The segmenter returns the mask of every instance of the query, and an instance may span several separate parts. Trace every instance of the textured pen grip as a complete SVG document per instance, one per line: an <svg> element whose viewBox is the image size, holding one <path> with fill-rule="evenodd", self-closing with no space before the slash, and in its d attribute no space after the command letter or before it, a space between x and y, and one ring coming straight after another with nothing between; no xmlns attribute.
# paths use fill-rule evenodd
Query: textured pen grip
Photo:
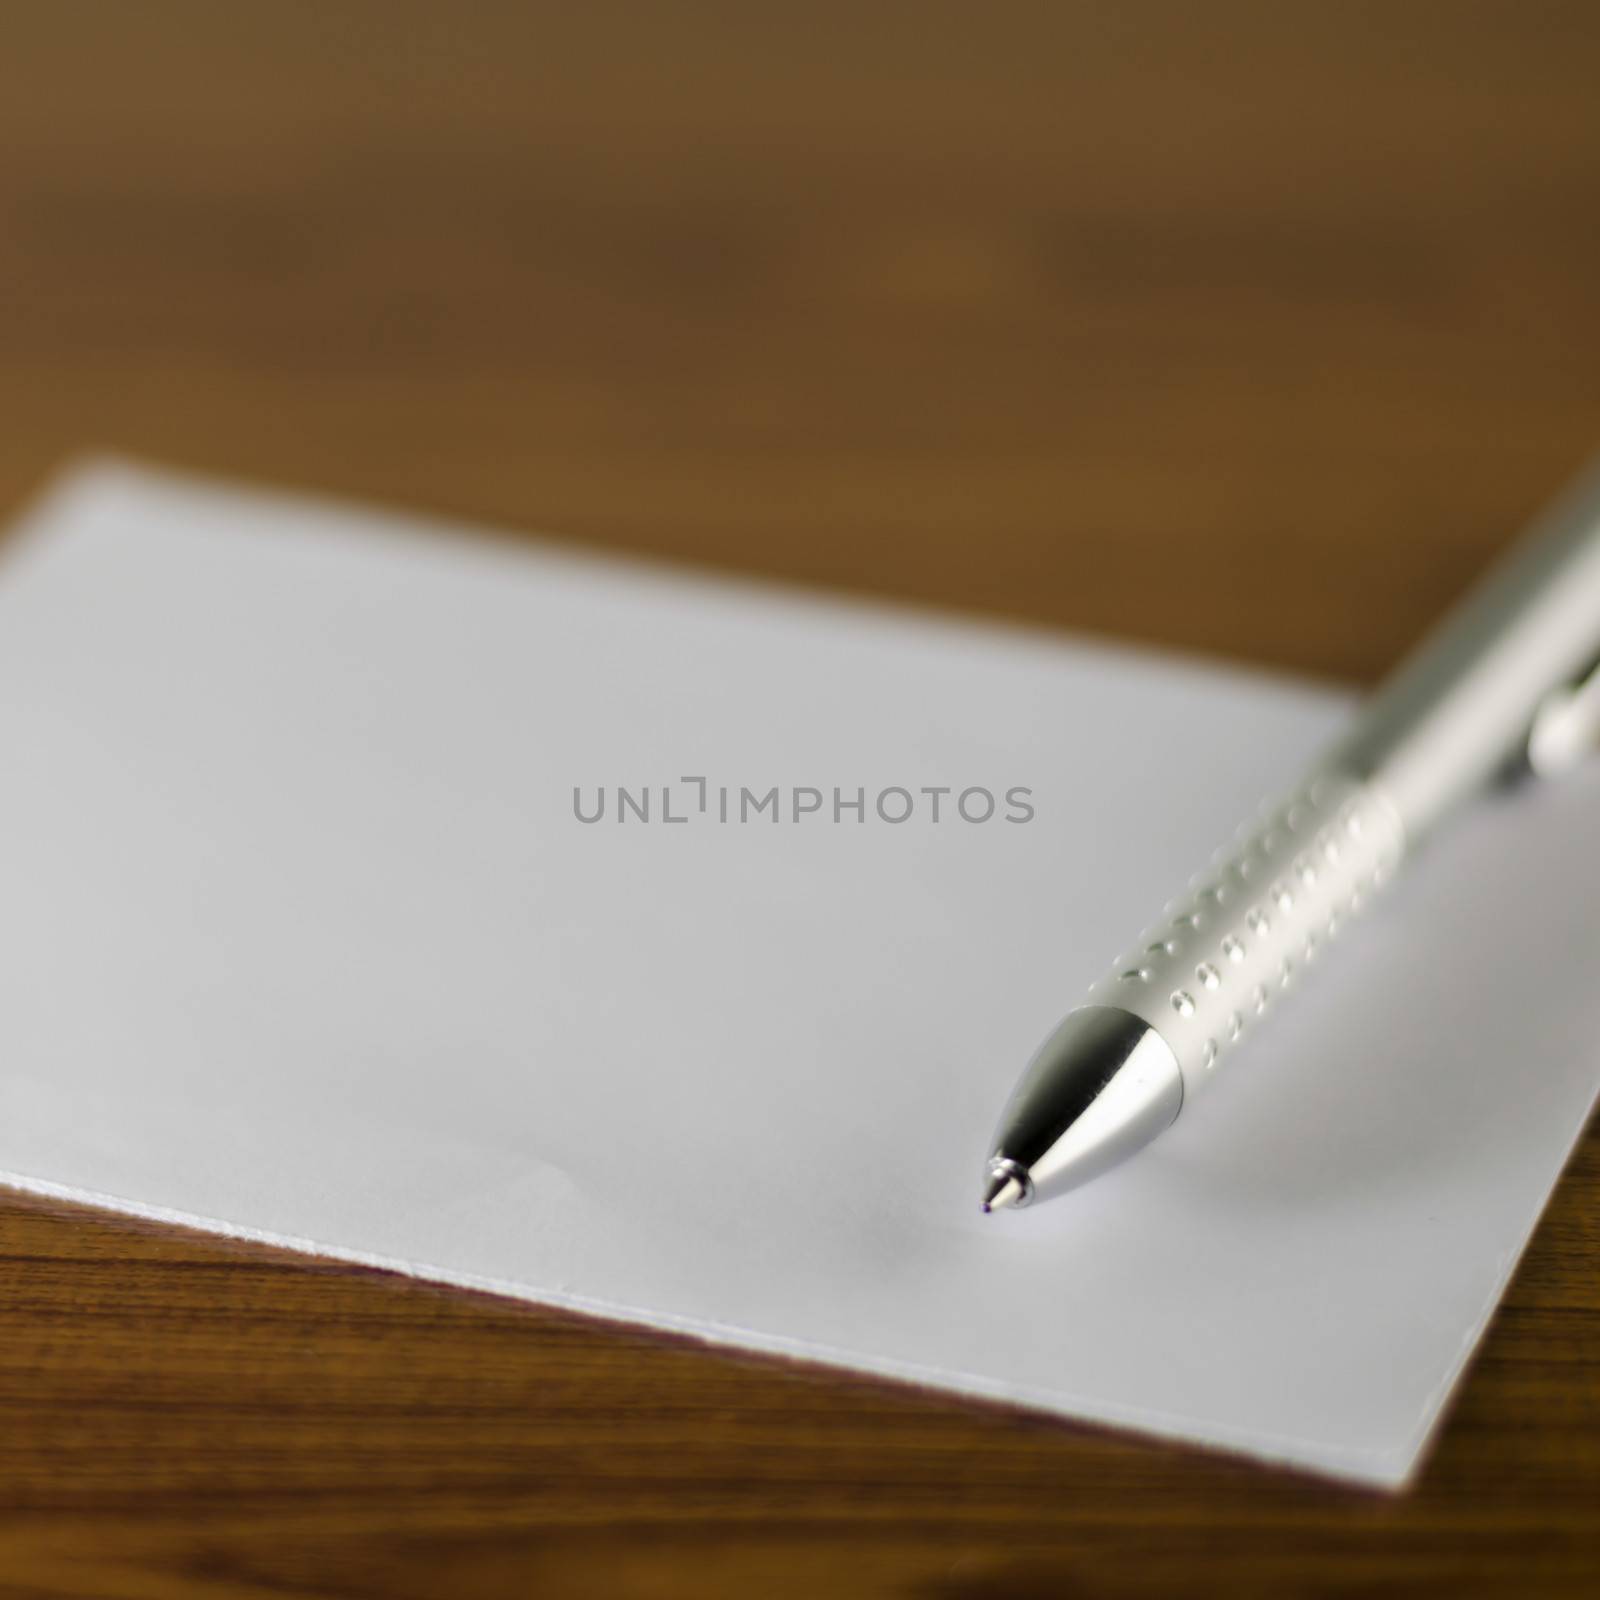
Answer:
<svg viewBox="0 0 1600 1600"><path fill-rule="evenodd" d="M1190 893L1169 905L1160 923L1147 930L1136 949L1091 990L1087 1004L1119 1007L1143 1018L1165 1038L1177 1056L1187 1096L1205 1081L1228 1046L1240 1038L1393 871L1403 851L1402 829L1393 808L1370 787L1343 773L1325 773L1241 831L1237 842L1218 851L1209 870L1193 879Z"/></svg>

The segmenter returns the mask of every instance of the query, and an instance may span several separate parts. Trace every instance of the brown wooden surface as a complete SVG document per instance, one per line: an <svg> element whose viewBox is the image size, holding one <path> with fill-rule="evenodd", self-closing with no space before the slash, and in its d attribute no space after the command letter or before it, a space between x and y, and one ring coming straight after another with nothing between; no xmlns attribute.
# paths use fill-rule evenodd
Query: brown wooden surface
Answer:
<svg viewBox="0 0 1600 1600"><path fill-rule="evenodd" d="M611 547L1069 625L1367 681L1467 583L1522 515L1600 440L1600 9L1588 4L466 5L0 3L0 500L10 507L85 445L545 529ZM1222 1460L694 1347L26 1200L0 1203L0 1597L234 1600L713 1595L964 1598L1016 1595L1592 1593L1600 1575L1600 1146L1591 1134L1557 1192L1415 1493L1394 1502Z"/></svg>

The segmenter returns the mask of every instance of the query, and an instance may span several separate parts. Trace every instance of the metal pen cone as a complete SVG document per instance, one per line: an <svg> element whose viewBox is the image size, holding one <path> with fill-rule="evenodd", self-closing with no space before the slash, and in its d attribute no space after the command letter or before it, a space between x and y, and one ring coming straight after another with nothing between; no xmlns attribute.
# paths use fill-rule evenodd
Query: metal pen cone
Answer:
<svg viewBox="0 0 1600 1600"><path fill-rule="evenodd" d="M1015 1177L1025 1188L1027 1200L1047 1198L1078 1185L1120 1163L1151 1140L1176 1117L1183 1099L1182 1077L1174 1053L1157 1031L1141 1018L1117 1007L1088 1006L1071 1013L1045 1042L1025 1072L1003 1114L987 1168L988 1180Z"/></svg>
<svg viewBox="0 0 1600 1600"><path fill-rule="evenodd" d="M1028 1189L1014 1174L1008 1172L992 1175L986 1185L981 1207L984 1213L1021 1207L1027 1203Z"/></svg>

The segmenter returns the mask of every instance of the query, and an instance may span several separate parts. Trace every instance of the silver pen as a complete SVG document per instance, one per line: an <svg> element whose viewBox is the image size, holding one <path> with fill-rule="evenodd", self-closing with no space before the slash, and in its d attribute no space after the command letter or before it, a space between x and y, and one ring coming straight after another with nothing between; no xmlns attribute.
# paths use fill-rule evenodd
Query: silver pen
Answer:
<svg viewBox="0 0 1600 1600"><path fill-rule="evenodd" d="M1375 694L1355 723L1283 802L1264 808L1123 959L1055 1029L1029 1063L1003 1111L984 1174L983 1210L1018 1208L1073 1188L1116 1165L1159 1134L1213 1075L1224 1055L1442 818L1512 766L1555 777L1600 744L1600 473L1597 467L1552 507Z"/></svg>

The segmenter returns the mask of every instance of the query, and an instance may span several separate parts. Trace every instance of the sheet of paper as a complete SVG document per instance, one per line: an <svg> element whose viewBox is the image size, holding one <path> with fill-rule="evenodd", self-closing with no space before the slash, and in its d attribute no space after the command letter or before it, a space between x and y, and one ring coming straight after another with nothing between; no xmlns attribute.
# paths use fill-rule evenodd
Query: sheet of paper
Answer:
<svg viewBox="0 0 1600 1600"><path fill-rule="evenodd" d="M99 463L64 480L0 560L0 1171L11 1184L771 1351L1395 1485L1411 1471L1583 1124L1600 1079L1600 784L1594 776L1482 806L1419 863L1234 1056L1221 1082L1138 1160L1063 1201L1001 1218L978 1214L978 1172L1001 1100L1034 1044L1265 793L1283 787L1349 708L1341 696L1147 655L459 536L408 520ZM779 813L738 814L777 788Z"/></svg>

